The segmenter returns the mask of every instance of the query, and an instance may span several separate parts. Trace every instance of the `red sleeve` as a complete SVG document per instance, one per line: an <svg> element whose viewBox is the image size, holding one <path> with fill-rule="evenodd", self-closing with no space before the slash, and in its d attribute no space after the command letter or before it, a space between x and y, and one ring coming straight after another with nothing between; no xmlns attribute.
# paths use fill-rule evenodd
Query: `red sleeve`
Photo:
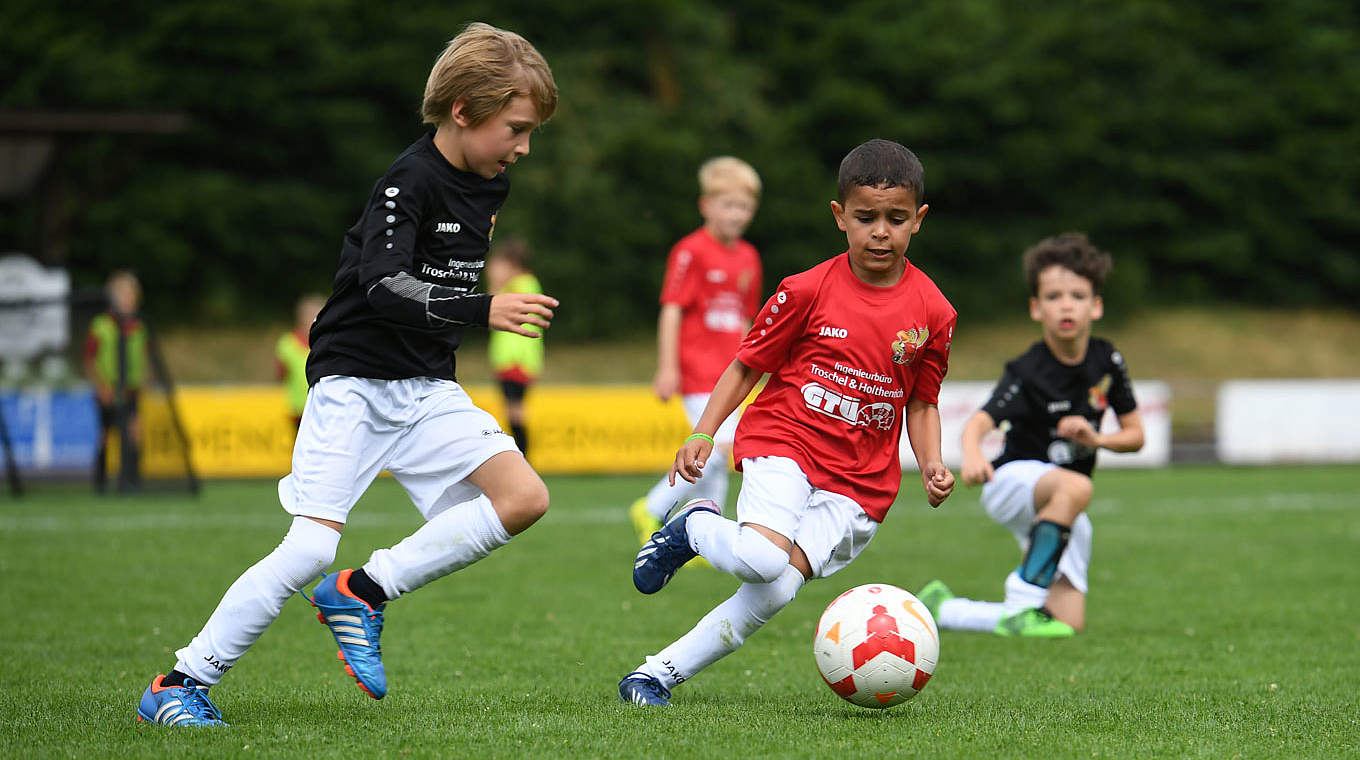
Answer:
<svg viewBox="0 0 1360 760"><path fill-rule="evenodd" d="M87 334L84 346L84 359L92 359L97 355L98 349L98 340L93 332Z"/></svg>
<svg viewBox="0 0 1360 760"><path fill-rule="evenodd" d="M695 256L682 242L673 247L669 255L660 300L661 304L673 304L685 308L691 305L695 298L695 280L693 273L698 270L693 265Z"/></svg>
<svg viewBox="0 0 1360 760"><path fill-rule="evenodd" d="M757 315L752 326L739 347L736 358L748 367L764 372L773 372L787 363L790 349L794 342L804 334L812 299L812 293L805 289L799 289L796 282L786 279Z"/></svg>
<svg viewBox="0 0 1360 760"><path fill-rule="evenodd" d="M957 318L957 313L951 313L946 321L931 338L924 347L921 366L917 374L911 396L930 404L937 404L942 381L947 372L949 354Z"/></svg>

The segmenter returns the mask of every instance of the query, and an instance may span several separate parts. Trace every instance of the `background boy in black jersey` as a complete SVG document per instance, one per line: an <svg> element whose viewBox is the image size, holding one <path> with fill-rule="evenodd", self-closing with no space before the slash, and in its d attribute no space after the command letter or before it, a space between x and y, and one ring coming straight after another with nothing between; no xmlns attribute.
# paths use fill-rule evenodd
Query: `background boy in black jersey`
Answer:
<svg viewBox="0 0 1360 760"><path fill-rule="evenodd" d="M279 482L280 501L295 518L279 547L239 576L194 640L178 652L175 670L152 681L138 705L139 719L179 726L222 724L222 716L206 694L276 618L285 602L332 563L347 513L381 470L391 471L428 522L390 549L376 550L363 568L323 577L313 601L337 642L346 671L375 699L386 695L386 681L379 643L385 602L483 558L539 519L548 508L548 490L492 416L475 406L454 378L455 356L463 326L488 327L534 337L548 325L558 301L542 294L475 294L496 216L510 189L505 168L529 153L529 133L554 112L558 93L548 64L522 36L474 22L451 41L435 63L426 86L422 113L436 129L405 150L376 184L359 222L345 235L332 293L311 329L307 376L310 387L294 451L291 473Z"/></svg>
<svg viewBox="0 0 1360 760"><path fill-rule="evenodd" d="M986 405L967 422L962 436L962 480L969 486L983 484L981 501L991 518L1014 533L1024 554L1021 564L1005 580L1005 602L985 602L955 597L941 581L932 581L918 594L943 628L994 632L998 634L1043 637L1070 636L1083 627L1092 531L1086 508L1093 494L1091 476L1099 448L1120 452L1138 451L1144 440L1142 424L1123 357L1108 341L1091 336L1091 324L1103 316L1102 287L1111 267L1110 255L1094 247L1083 233L1067 233L1041 241L1023 254L1023 268L1030 292L1029 315L1042 326L1043 340L1009 363ZM999 426L1006 432L1003 453L989 463L981 452L982 437ZM1115 410L1121 430L1105 435L1097 431L1107 408Z"/></svg>

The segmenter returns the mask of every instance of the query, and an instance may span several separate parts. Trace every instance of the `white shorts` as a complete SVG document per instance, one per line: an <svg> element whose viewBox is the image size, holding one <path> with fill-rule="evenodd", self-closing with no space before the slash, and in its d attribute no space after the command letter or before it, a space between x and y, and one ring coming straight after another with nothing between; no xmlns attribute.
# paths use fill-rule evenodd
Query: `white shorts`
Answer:
<svg viewBox="0 0 1360 760"><path fill-rule="evenodd" d="M474 405L461 386L453 381L429 378L382 380L328 375L314 385L308 394L293 453L291 473L280 480L278 490L282 507L291 514L345 522L352 506L382 470L389 470L427 520L456 504L483 496L482 490L464 479L495 454L518 449L492 416Z"/></svg>
<svg viewBox="0 0 1360 760"><path fill-rule="evenodd" d="M1051 463L1034 460L1015 460L1004 464L995 470L992 480L982 486L981 497L982 506L994 521L1011 531L1023 552L1028 549L1030 532L1036 515L1034 496L1036 484L1044 475L1058 466ZM1059 560L1057 574L1066 577L1076 589L1084 594L1088 592L1088 573L1092 542L1092 525L1086 513L1082 512L1073 523L1068 545Z"/></svg>
<svg viewBox="0 0 1360 760"><path fill-rule="evenodd" d="M705 393L687 394L682 396L682 404L692 429L697 424L707 404L711 394ZM720 426L713 436L715 444L731 445L734 441L736 429L740 416L740 410L734 410Z"/></svg>
<svg viewBox="0 0 1360 760"><path fill-rule="evenodd" d="M813 487L797 463L788 458L771 456L743 459L742 466L744 476L737 503L738 522L761 525L793 540L807 555L814 577L826 578L847 565L864 550L880 525L867 515L857 502L848 497Z"/></svg>

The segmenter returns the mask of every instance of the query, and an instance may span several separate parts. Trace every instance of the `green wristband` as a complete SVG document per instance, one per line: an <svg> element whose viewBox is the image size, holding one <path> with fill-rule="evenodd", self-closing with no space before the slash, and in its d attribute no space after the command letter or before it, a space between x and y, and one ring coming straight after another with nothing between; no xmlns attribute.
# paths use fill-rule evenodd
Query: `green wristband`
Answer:
<svg viewBox="0 0 1360 760"><path fill-rule="evenodd" d="M685 439L685 444L696 439L700 439L708 441L711 445L716 446L716 443L713 437L707 434L699 433L693 433Z"/></svg>

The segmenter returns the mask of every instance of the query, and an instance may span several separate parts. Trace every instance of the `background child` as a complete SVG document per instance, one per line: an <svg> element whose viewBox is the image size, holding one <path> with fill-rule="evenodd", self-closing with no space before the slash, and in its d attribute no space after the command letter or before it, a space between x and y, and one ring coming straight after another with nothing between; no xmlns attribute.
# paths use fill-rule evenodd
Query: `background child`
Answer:
<svg viewBox="0 0 1360 760"><path fill-rule="evenodd" d="M680 392L689 423L695 426L719 377L730 363L761 302L762 272L757 249L740 238L757 210L762 187L759 176L748 163L726 155L704 162L698 173L701 194L697 205L705 224L676 243L670 253L660 299L662 307L658 323L658 366L654 381L654 392L664 401ZM645 543L671 507L694 497L708 498L722 508L728 491L728 463L737 422L736 413L725 418L713 433L721 466L714 466L702 482L673 484L666 476L630 507L630 516L641 543Z"/></svg>
<svg viewBox="0 0 1360 760"><path fill-rule="evenodd" d="M333 292L314 324L307 373L311 384L289 474L279 482L280 501L294 519L280 546L237 578L195 639L178 651L174 671L153 680L138 705L138 718L174 726L220 724L223 716L206 694L260 636L292 594L317 577L333 561L347 513L381 470L391 471L428 522L394 547L374 551L365 567L322 577L312 599L337 643L346 670L372 698L384 697L387 685L379 641L385 603L481 559L538 520L549 506L547 488L490 415L474 406L454 377L454 354L467 324L534 335L520 325L547 326L557 300L539 294L474 294L488 248L492 225L510 187L504 170L529 152L530 133L556 109L557 90L547 63L522 36L475 22L450 41L430 72L422 109L425 120L437 127L406 150L376 184L358 223L345 236Z"/></svg>
<svg viewBox="0 0 1360 760"><path fill-rule="evenodd" d="M967 422L962 436L962 480L970 486L982 484L981 501L989 516L1014 534L1024 554L1020 566L1006 577L1004 602L983 602L955 597L941 581L931 581L918 595L931 610L941 628L995 632L1005 636L1062 637L1083 628L1092 536L1091 522L1085 512L1093 493L1091 477L1099 448L1125 453L1143 447L1143 429L1124 358L1108 341L1091 336L1091 324L1103 316L1102 288L1111 266L1111 257L1093 246L1083 233L1070 233L1045 239L1024 253L1023 268L1030 292L1029 315L1042 326L1042 340L1008 364L988 403ZM1005 426L1005 447L990 464L981 453L981 438L998 426ZM1097 432L1107 407L1115 411L1121 430L1108 435Z"/></svg>
<svg viewBox="0 0 1360 760"><path fill-rule="evenodd" d="M527 457L529 452L524 402L529 386L534 383L543 371L545 349L543 339L495 330L489 337L488 348L491 367L498 381L505 401L506 413L512 434L519 450ZM489 293L521 293L542 294L542 287L530 267L531 250L523 238L512 237L496 245L488 259L486 269ZM526 329L536 333L532 325L525 325Z"/></svg>
<svg viewBox="0 0 1360 760"><path fill-rule="evenodd" d="M306 364L310 349L310 329L325 302L325 298L316 294L306 294L299 299L295 308L295 324L293 329L280 336L275 350L277 375L282 381L290 415L296 428L300 424L309 387L306 374Z"/></svg>
<svg viewBox="0 0 1360 760"><path fill-rule="evenodd" d="M732 651L794 598L806 579L829 576L852 561L868 544L898 493L902 477L897 451L904 421L929 504L937 507L953 490L953 476L942 464L937 396L946 368L957 313L928 277L904 258L910 239L925 217L923 168L914 154L897 143L875 139L852 150L839 165L838 200L831 203L832 216L847 236L849 251L785 280L765 306L717 384L697 426L678 453L669 477L694 482L723 463L713 461L713 434L767 371L771 379L742 416L734 448L744 475L735 521L724 518L712 500L696 499L678 510L638 553L633 580L642 593L654 593L668 582L677 568L697 554L743 582L737 593L714 609L684 636L649 658L619 683L620 699L640 705L667 705L672 688Z"/></svg>
<svg viewBox="0 0 1360 760"><path fill-rule="evenodd" d="M141 287L136 275L121 269L110 276L106 285L109 309L95 317L90 324L84 350L84 370L94 389L99 419L99 435L93 474L95 490L104 491L107 486L107 454L109 433L116 428L120 437L119 457L120 461L119 490L136 489L140 484L140 454L141 434L138 410L139 394L147 379L148 363L147 328L138 315L141 298Z"/></svg>

